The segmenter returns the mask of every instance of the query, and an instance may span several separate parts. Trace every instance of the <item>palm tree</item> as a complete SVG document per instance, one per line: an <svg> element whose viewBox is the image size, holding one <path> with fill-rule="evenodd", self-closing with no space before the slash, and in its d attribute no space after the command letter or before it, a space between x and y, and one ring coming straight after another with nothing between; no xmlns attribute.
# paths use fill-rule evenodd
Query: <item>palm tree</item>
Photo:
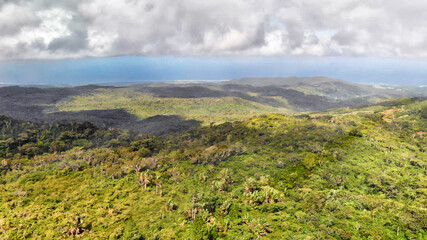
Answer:
<svg viewBox="0 0 427 240"><path fill-rule="evenodd" d="M149 170L147 170L143 175L141 172L138 180L138 184L142 186L144 186L144 190L146 189L148 184L149 184L152 177L149 173Z"/></svg>
<svg viewBox="0 0 427 240"><path fill-rule="evenodd" d="M149 170L147 170L144 174L143 181L144 185L144 189L146 189L148 184L149 184L152 177L149 173Z"/></svg>
<svg viewBox="0 0 427 240"><path fill-rule="evenodd" d="M192 197L192 203L191 216L192 220L194 220L196 216L196 205L197 197L195 192Z"/></svg>
<svg viewBox="0 0 427 240"><path fill-rule="evenodd" d="M156 193L157 195L158 191L159 186L161 189L162 185L160 179L160 175L156 175L155 186L156 184Z"/></svg>
<svg viewBox="0 0 427 240"><path fill-rule="evenodd" d="M169 170L170 174L172 175L172 179L175 183L176 184L178 183L179 179L180 173L177 168L176 165L173 169Z"/></svg>
<svg viewBox="0 0 427 240"><path fill-rule="evenodd" d="M70 125L71 125L72 131L73 133L76 129L74 128L77 126L77 122L74 120L72 120Z"/></svg>
<svg viewBox="0 0 427 240"><path fill-rule="evenodd" d="M144 175L143 177L142 173L140 173L138 181L138 184L141 185L141 188L144 183Z"/></svg>
<svg viewBox="0 0 427 240"><path fill-rule="evenodd" d="M140 172L143 167L142 162L138 159L135 161L134 161L132 165L133 169L136 173Z"/></svg>

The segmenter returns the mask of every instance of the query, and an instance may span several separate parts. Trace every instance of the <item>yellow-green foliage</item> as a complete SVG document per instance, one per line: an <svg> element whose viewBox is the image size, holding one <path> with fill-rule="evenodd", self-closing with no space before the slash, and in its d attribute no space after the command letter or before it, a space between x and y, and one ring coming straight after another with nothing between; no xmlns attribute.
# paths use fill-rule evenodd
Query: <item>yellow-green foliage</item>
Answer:
<svg viewBox="0 0 427 240"><path fill-rule="evenodd" d="M19 155L1 160L2 180L0 187L0 239L54 239L73 238L72 232L81 239L427 239L427 165L426 138L422 129L426 122L426 101L373 107L292 117L279 114L267 114L241 122L228 123L202 128L179 135L160 138L135 139L126 146L111 148L101 146L85 150L81 146L61 153L46 153L23 159L18 166ZM403 115L408 115L411 124L398 121ZM123 134L117 133L117 140L124 138ZM150 150L141 156L143 147ZM103 137L96 134L96 141ZM11 132L17 135L18 128Z"/></svg>
<svg viewBox="0 0 427 240"><path fill-rule="evenodd" d="M289 89L293 89L304 93L305 94L316 95L320 96L324 96L325 94L320 92L315 89L315 87L311 87L308 86L304 87L293 87Z"/></svg>
<svg viewBox="0 0 427 240"><path fill-rule="evenodd" d="M258 93L251 92L247 92L248 95L254 97L259 97L260 94Z"/></svg>
<svg viewBox="0 0 427 240"><path fill-rule="evenodd" d="M59 111L74 111L104 109L117 109L122 108L135 115L141 118L145 118L157 115L180 115L187 119L194 119L203 121L206 125L212 122L218 123L228 121L232 121L245 119L249 117L265 113L279 112L280 113L288 113L291 111L286 108L277 108L270 106L235 97L209 98L156 98L131 89L102 89L86 96L77 96L68 101L59 102L56 106Z"/></svg>

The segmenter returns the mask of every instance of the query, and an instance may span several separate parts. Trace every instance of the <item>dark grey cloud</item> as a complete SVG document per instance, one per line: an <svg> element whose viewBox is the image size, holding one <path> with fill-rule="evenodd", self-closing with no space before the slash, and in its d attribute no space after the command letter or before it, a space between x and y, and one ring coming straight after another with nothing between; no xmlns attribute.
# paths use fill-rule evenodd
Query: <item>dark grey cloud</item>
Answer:
<svg viewBox="0 0 427 240"><path fill-rule="evenodd" d="M81 18L74 18L74 20L69 22L67 26L70 31L70 34L66 36L62 36L54 39L48 44L47 49L53 53L64 52L76 52L81 51L87 49L88 45L88 36L86 27L88 23L85 19Z"/></svg>
<svg viewBox="0 0 427 240"><path fill-rule="evenodd" d="M0 59L29 59L76 58L89 56L142 55L154 56L163 55L186 56L325 56L331 55L422 58L427 56L427 17L425 13L427 6L425 0L402 1L392 0L255 0L179 0L69 0L65 1L49 0L0 0Z"/></svg>

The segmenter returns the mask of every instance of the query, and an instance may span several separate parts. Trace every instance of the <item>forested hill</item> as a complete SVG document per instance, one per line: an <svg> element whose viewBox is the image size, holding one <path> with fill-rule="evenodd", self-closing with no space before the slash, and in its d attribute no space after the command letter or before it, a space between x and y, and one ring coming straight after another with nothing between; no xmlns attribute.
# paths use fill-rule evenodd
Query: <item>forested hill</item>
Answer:
<svg viewBox="0 0 427 240"><path fill-rule="evenodd" d="M274 78L240 79L218 82L194 82L150 83L125 86L109 86L93 85L73 87L25 87L9 86L0 88L0 115L5 115L21 121L31 121L35 123L51 123L74 120L80 123L87 121L91 122L100 128L118 128L158 135L181 132L202 125L206 126L212 123L243 120L249 117L272 113L278 113L287 114L301 112L324 111L329 109L373 104L380 100L401 97L427 97L427 91L422 87L407 87L375 86L359 84L324 77L304 78Z"/></svg>
<svg viewBox="0 0 427 240"><path fill-rule="evenodd" d="M427 239L427 152L427 101L403 98L363 108L341 109L321 113L290 116L278 114L265 114L245 120L201 127L172 135L154 136L115 129L101 128L87 122L34 123L2 117L0 123L1 136L0 147L0 239L71 239L75 237L82 239Z"/></svg>

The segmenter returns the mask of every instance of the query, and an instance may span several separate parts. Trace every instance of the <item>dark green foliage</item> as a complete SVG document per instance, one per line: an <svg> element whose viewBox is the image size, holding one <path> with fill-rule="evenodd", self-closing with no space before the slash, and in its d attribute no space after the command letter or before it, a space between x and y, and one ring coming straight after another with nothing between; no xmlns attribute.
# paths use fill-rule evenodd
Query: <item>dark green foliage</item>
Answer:
<svg viewBox="0 0 427 240"><path fill-rule="evenodd" d="M354 128L349 131L349 135L351 136L358 137L362 137L363 135L360 129L356 127Z"/></svg>
<svg viewBox="0 0 427 240"><path fill-rule="evenodd" d="M110 147L128 146L132 139L130 138L137 138L135 134L129 135L128 133L115 129L106 130L98 128L89 122L77 123L73 121L69 122L63 122L52 124L40 124L28 122L22 122L11 119L1 115L0 120L0 131L2 134L0 137L0 157L10 157L17 153L31 157L39 154L64 151L76 147L81 147L88 148L105 146ZM160 143L152 138L139 140L133 147L139 149L143 146L149 147L147 155L151 155L151 151L156 152Z"/></svg>
<svg viewBox="0 0 427 240"><path fill-rule="evenodd" d="M427 105L424 105L420 110L420 116L425 119L427 118Z"/></svg>

